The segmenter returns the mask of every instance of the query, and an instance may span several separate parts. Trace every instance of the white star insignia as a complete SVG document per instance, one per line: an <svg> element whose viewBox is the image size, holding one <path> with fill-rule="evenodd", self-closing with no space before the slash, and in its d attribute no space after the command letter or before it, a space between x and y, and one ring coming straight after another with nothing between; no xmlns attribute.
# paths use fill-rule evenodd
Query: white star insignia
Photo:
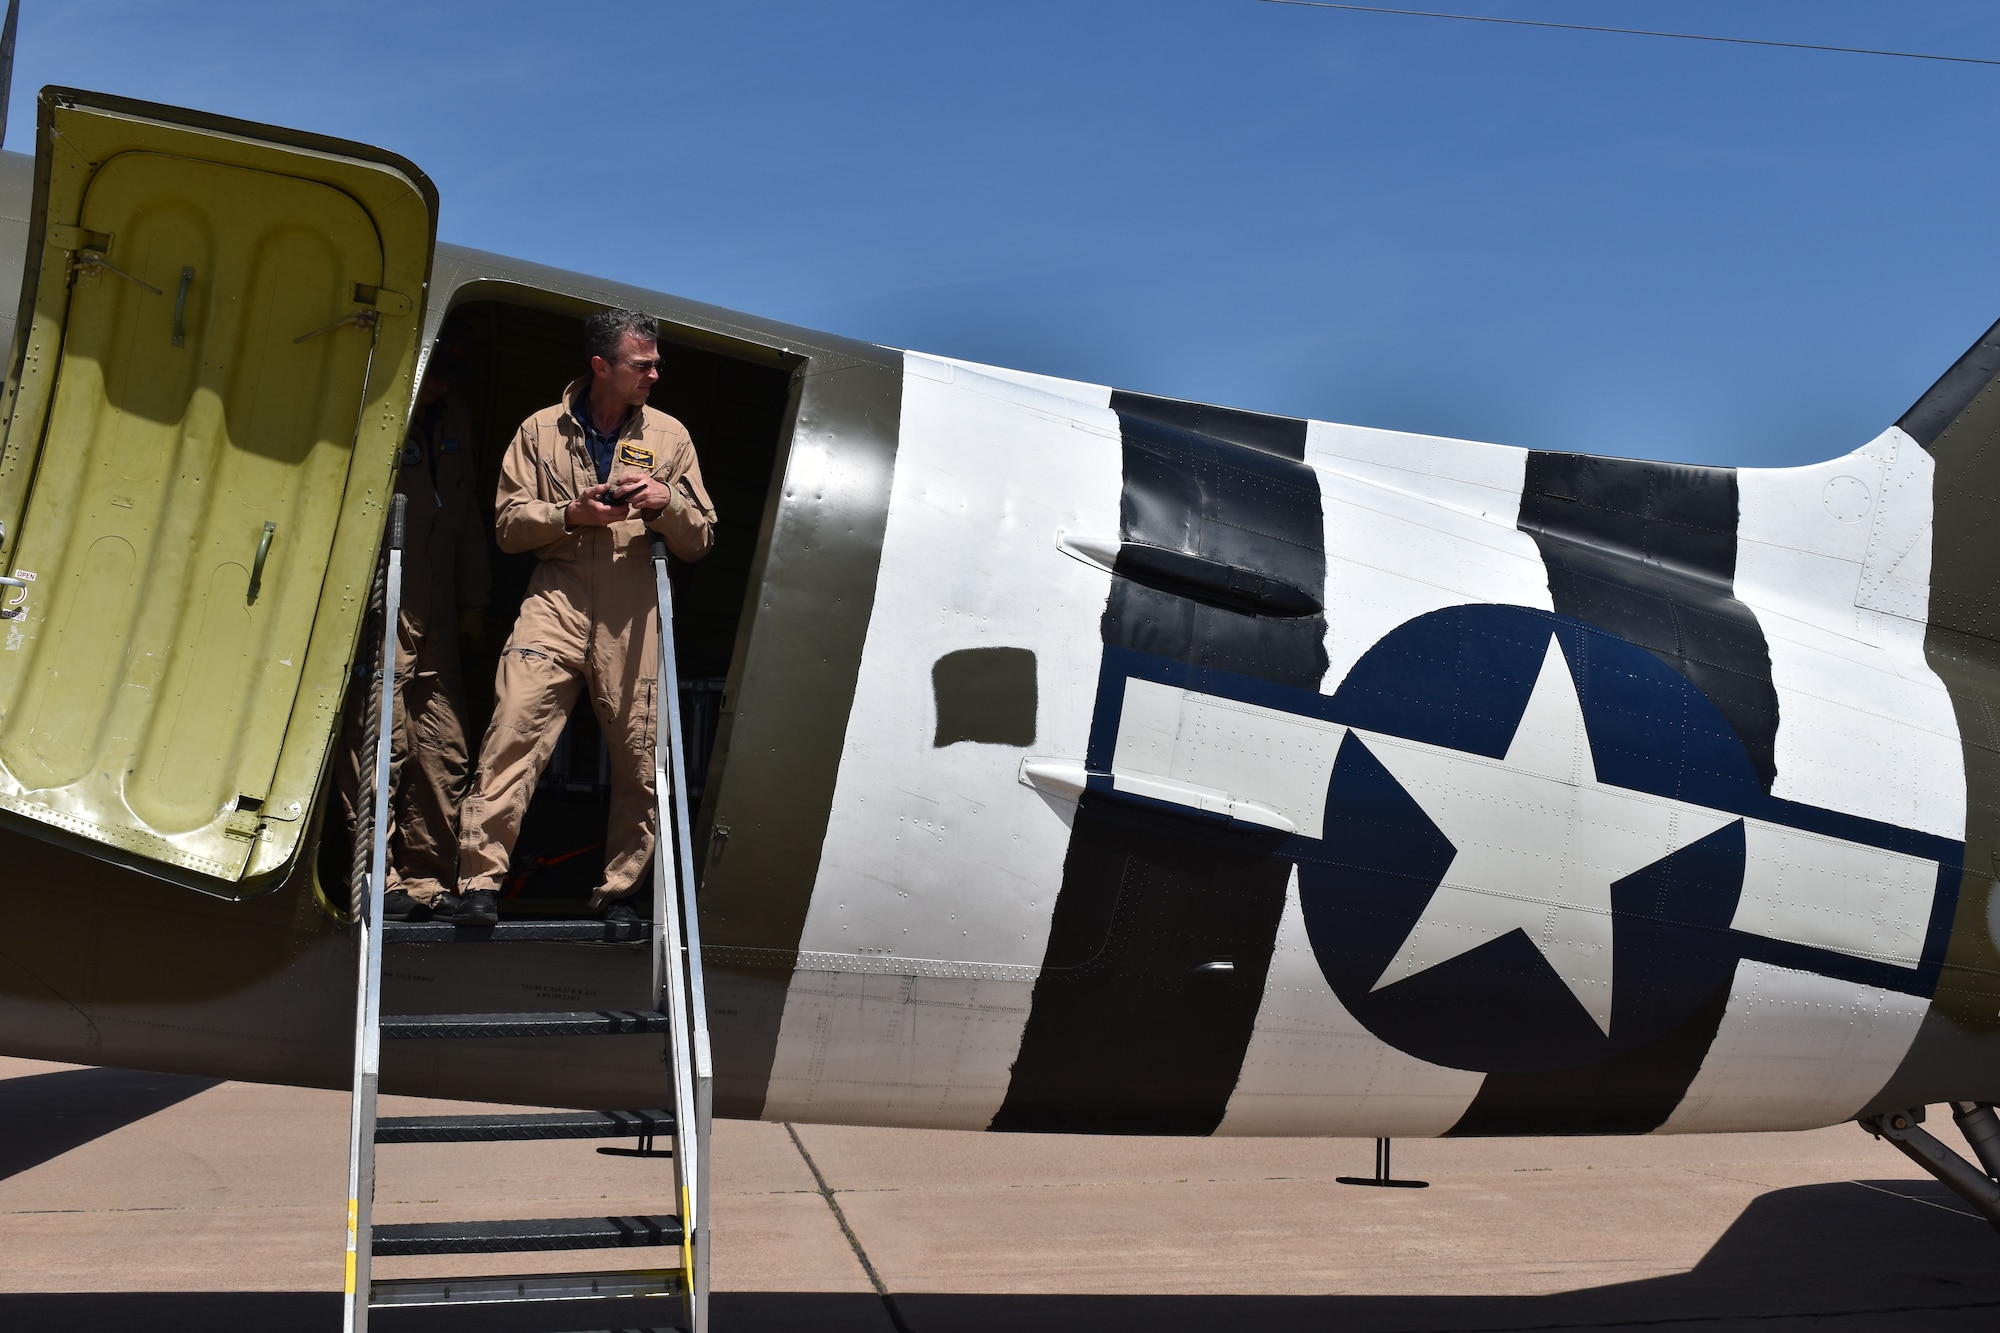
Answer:
<svg viewBox="0 0 2000 1333"><path fill-rule="evenodd" d="M1724 828L1738 816L1599 782L1577 693L1558 640L1552 635L1541 671L1505 756L1499 760L1372 733L1355 733L1451 843L1457 853L1415 925L1372 989L1380 990L1520 929L1604 1033L1609 1034L1613 1004L1612 884Z"/></svg>

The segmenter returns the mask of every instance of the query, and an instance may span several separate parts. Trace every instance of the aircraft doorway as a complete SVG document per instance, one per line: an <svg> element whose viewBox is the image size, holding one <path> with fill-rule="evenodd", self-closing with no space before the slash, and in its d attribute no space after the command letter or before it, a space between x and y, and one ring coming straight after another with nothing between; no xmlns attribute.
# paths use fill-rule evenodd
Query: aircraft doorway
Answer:
<svg viewBox="0 0 2000 1333"><path fill-rule="evenodd" d="M706 487L718 511L714 547L694 565L673 564L677 660L689 767L691 814L702 805L714 743L727 701L726 689L776 461L786 440L790 378L788 371L675 340L674 329L662 320L660 378L649 403L683 422L695 442ZM557 400L566 385L584 373L582 316L507 301L479 299L454 308L436 340L462 369L454 387L469 409L493 588L484 642L462 642L468 743L473 764L494 706L495 667L537 561L533 554L505 554L492 542L492 501L504 452L521 420ZM609 795L609 764L598 724L586 697L573 710L531 801L501 896L502 917L581 915L603 874ZM330 828L319 866L328 899L340 902L351 841Z"/></svg>

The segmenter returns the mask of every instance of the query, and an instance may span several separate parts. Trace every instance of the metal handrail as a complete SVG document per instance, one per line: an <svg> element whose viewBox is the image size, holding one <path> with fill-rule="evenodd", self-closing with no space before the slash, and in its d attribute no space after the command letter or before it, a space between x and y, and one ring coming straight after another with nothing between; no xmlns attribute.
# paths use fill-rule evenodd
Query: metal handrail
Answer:
<svg viewBox="0 0 2000 1333"><path fill-rule="evenodd" d="M367 893L356 905L355 924L360 958L351 1095L344 1333L366 1333L371 1289L375 1119L380 1077L380 997L383 954L381 928L386 873L396 665L406 497L397 494L392 501L387 561L384 569L383 624L377 719L374 731L374 779Z"/></svg>
<svg viewBox="0 0 2000 1333"><path fill-rule="evenodd" d="M687 803L685 751L675 655L673 600L664 537L652 532L650 540L660 624L656 709L655 772L658 837L654 859L655 987L673 1024L670 1042L676 1114L675 1175L681 1203L689 1333L706 1333L708 1325L708 1128L711 1109L712 1067L699 946L698 910L693 869L691 827ZM670 891L668 865L675 883Z"/></svg>

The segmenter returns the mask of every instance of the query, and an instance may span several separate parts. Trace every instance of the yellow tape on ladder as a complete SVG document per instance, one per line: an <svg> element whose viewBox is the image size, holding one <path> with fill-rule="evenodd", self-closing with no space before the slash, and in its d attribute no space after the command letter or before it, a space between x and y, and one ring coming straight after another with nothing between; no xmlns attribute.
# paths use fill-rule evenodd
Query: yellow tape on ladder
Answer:
<svg viewBox="0 0 2000 1333"><path fill-rule="evenodd" d="M358 1199L349 1198L347 1208L347 1245L346 1250L344 1292L350 1297L355 1294L357 1277Z"/></svg>
<svg viewBox="0 0 2000 1333"><path fill-rule="evenodd" d="M688 1188L684 1185L681 1190L680 1210L683 1230L682 1255L683 1279L686 1291L692 1296L695 1284L692 1237L694 1228L694 1220L690 1214Z"/></svg>

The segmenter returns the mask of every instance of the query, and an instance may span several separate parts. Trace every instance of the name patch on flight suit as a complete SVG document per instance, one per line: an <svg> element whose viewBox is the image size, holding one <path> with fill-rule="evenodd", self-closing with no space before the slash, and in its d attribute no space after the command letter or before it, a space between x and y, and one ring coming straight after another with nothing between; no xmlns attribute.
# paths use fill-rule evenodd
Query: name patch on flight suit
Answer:
<svg viewBox="0 0 2000 1333"><path fill-rule="evenodd" d="M641 468L651 472L657 465L656 458L653 450L627 442L620 444L617 457L619 463Z"/></svg>
<svg viewBox="0 0 2000 1333"><path fill-rule="evenodd" d="M438 448L441 455L454 455L460 451L460 443L455 437L446 437L440 441Z"/></svg>

